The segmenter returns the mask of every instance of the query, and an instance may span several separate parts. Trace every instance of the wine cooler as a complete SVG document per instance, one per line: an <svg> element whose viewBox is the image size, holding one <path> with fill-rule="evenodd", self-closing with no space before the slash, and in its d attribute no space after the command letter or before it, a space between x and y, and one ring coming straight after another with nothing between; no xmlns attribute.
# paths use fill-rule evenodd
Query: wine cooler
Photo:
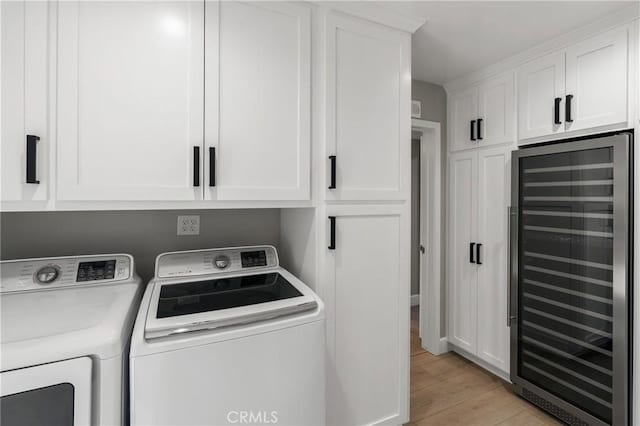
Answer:
<svg viewBox="0 0 640 426"><path fill-rule="evenodd" d="M520 149L512 157L512 206L509 211L510 245L509 324L511 328L511 379L518 394L570 425L627 425L630 421L631 339L630 335L631 295L630 250L632 193L630 164L633 133L625 132L603 136Z"/></svg>

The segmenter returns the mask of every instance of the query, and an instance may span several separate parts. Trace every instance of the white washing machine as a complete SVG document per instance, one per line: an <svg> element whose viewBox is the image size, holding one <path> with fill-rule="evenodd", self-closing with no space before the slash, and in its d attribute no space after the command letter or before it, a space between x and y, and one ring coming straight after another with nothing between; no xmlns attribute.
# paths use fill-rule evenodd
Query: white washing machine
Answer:
<svg viewBox="0 0 640 426"><path fill-rule="evenodd" d="M128 346L142 288L139 278L135 275L133 258L127 254L33 259L0 262L0 316L1 322L0 367L0 424L28 426L53 425L125 425L127 418L127 382Z"/></svg>
<svg viewBox="0 0 640 426"><path fill-rule="evenodd" d="M147 286L133 332L131 348L131 425L214 425L241 424L320 425L325 423L325 319L323 303L306 285L280 266L276 249L271 246L246 247L178 252L162 254L156 259L156 276Z"/></svg>

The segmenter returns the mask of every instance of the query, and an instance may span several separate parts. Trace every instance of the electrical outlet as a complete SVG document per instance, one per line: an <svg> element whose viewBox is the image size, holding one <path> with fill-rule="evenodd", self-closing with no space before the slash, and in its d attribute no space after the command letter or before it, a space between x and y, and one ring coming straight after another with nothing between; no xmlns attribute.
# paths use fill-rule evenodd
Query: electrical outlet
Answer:
<svg viewBox="0 0 640 426"><path fill-rule="evenodd" d="M177 225L177 235L199 235L200 227L200 216L195 215L193 216L178 216Z"/></svg>

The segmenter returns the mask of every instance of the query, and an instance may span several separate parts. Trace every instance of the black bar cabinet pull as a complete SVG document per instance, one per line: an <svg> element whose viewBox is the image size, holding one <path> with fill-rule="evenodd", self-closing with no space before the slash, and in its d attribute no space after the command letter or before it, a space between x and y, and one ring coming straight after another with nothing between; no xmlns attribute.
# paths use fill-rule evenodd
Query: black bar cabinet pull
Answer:
<svg viewBox="0 0 640 426"><path fill-rule="evenodd" d="M476 140L475 133L476 120L471 120L470 125L470 139L471 141L475 141Z"/></svg>
<svg viewBox="0 0 640 426"><path fill-rule="evenodd" d="M474 256L474 251L475 243L471 242L469 248L469 262L471 263L475 263Z"/></svg>
<svg viewBox="0 0 640 426"><path fill-rule="evenodd" d="M200 147L194 145L193 150L193 186L195 187L199 187L200 185Z"/></svg>
<svg viewBox="0 0 640 426"><path fill-rule="evenodd" d="M41 182L37 178L36 174L37 166L37 143L40 139L40 137L35 135L26 135L26 184L38 184Z"/></svg>
<svg viewBox="0 0 640 426"><path fill-rule="evenodd" d="M566 95L565 110L565 121L568 122L573 122L572 114L571 113L571 104L573 97L573 95Z"/></svg>
<svg viewBox="0 0 640 426"><path fill-rule="evenodd" d="M477 121L477 138L478 140L482 140L483 139L481 131L482 131L482 127L483 119L479 118Z"/></svg>
<svg viewBox="0 0 640 426"><path fill-rule="evenodd" d="M328 247L329 250L335 250L336 226L336 217L334 216L329 216L328 218L330 222L330 243Z"/></svg>
<svg viewBox="0 0 640 426"><path fill-rule="evenodd" d="M554 124L558 125L562 124L562 123L560 119L560 104L562 100L559 96L554 99Z"/></svg>
<svg viewBox="0 0 640 426"><path fill-rule="evenodd" d="M474 262L478 265L482 265L481 256L480 257L482 244L480 243L479 242L476 246L476 262Z"/></svg>
<svg viewBox="0 0 640 426"><path fill-rule="evenodd" d="M330 178L330 184L327 189L336 189L336 155L332 155L328 157L330 161L331 165Z"/></svg>
<svg viewBox="0 0 640 426"><path fill-rule="evenodd" d="M209 147L209 178L210 176L209 185L211 187L215 187L216 185L216 154L215 147Z"/></svg>

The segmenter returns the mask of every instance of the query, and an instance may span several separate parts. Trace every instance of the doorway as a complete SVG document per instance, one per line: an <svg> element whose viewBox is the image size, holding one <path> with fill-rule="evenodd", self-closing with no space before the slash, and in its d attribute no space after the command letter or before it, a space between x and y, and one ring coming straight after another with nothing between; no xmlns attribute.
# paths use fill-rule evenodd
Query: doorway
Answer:
<svg viewBox="0 0 640 426"><path fill-rule="evenodd" d="M446 335L444 327L443 291L442 266L443 231L442 226L442 173L441 132L440 123L424 120L412 119L412 231L412 269L411 273L412 289L411 303L412 307L412 324L414 317L418 316L418 333L421 347L436 356L447 351Z"/></svg>

